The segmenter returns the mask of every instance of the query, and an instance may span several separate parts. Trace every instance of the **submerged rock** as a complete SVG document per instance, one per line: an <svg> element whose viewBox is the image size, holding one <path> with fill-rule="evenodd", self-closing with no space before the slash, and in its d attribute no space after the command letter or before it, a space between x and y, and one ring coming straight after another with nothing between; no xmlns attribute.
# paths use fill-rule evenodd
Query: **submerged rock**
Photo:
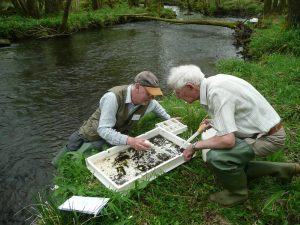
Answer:
<svg viewBox="0 0 300 225"><path fill-rule="evenodd" d="M11 44L10 40L6 39L0 39L0 47L6 47L11 45Z"/></svg>

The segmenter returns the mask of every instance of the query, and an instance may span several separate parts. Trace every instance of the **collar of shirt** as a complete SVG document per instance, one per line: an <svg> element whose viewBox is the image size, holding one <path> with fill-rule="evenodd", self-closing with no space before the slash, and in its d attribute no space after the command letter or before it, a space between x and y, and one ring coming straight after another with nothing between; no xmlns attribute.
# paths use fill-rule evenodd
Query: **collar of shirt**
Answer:
<svg viewBox="0 0 300 225"><path fill-rule="evenodd" d="M127 89L127 92L125 104L128 104L129 110L129 114L130 114L140 105L137 105L133 104L131 96L131 90L133 85L129 85Z"/></svg>
<svg viewBox="0 0 300 225"><path fill-rule="evenodd" d="M127 89L126 102L124 103L133 104L132 102L131 95L131 91L132 85L129 85Z"/></svg>
<svg viewBox="0 0 300 225"><path fill-rule="evenodd" d="M204 78L200 85L200 102L201 104L206 106L207 104L207 80L208 79Z"/></svg>

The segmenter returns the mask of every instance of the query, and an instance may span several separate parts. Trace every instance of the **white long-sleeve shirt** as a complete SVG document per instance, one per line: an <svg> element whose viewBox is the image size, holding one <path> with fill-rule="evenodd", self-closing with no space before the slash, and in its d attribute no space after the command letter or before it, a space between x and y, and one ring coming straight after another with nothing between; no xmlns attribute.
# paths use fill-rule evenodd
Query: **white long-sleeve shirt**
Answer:
<svg viewBox="0 0 300 225"><path fill-rule="evenodd" d="M106 92L108 93L104 94L100 100L99 105L101 113L98 126L97 131L100 137L104 139L109 143L113 145L126 145L127 143L128 135L123 134L119 132L113 128L116 123L116 116L118 108L118 103L115 94L111 92ZM145 113L152 112L158 116L166 120L171 118L169 114L165 110L156 100L151 100L147 108ZM127 89L126 103L129 107L129 115L139 106L133 104L131 98L131 92L132 84Z"/></svg>

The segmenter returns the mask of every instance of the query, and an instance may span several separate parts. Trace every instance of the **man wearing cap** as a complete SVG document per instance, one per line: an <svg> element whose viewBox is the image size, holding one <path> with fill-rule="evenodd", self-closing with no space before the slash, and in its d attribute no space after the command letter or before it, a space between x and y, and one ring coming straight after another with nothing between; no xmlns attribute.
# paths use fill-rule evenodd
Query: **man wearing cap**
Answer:
<svg viewBox="0 0 300 225"><path fill-rule="evenodd" d="M83 143L90 142L94 148L100 149L105 143L109 143L111 145L128 145L137 150L147 150L149 147L144 138L138 138L129 136L128 134L133 128L145 113L152 112L158 116L166 120L172 118L156 100L154 100L155 96L162 96L163 94L159 86L158 78L151 71L143 71L136 76L134 80L135 83L130 85L117 86L110 89L101 97L99 106L87 121L85 121L81 127L69 137L69 141L65 148L61 150L59 154L53 159L52 164L56 165L59 159L68 151L75 151L79 149Z"/></svg>

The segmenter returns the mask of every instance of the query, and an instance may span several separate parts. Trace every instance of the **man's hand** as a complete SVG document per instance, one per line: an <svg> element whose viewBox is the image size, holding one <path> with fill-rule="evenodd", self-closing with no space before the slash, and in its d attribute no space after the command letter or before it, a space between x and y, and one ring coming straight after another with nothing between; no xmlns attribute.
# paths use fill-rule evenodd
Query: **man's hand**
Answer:
<svg viewBox="0 0 300 225"><path fill-rule="evenodd" d="M182 117L172 117L172 119L176 119L177 121L182 122Z"/></svg>
<svg viewBox="0 0 300 225"><path fill-rule="evenodd" d="M212 127L211 122L213 120L209 119L205 119L200 123L199 128L201 126L203 128L203 132L211 128Z"/></svg>
<svg viewBox="0 0 300 225"><path fill-rule="evenodd" d="M192 150L192 145L189 145L183 152L183 156L185 161L187 161L191 160L194 154L195 154L195 150L193 148Z"/></svg>
<svg viewBox="0 0 300 225"><path fill-rule="evenodd" d="M151 147L151 143L145 139L143 138L138 138L128 137L127 141L127 145L128 145L135 149L136 150L141 150L145 151L150 149Z"/></svg>

